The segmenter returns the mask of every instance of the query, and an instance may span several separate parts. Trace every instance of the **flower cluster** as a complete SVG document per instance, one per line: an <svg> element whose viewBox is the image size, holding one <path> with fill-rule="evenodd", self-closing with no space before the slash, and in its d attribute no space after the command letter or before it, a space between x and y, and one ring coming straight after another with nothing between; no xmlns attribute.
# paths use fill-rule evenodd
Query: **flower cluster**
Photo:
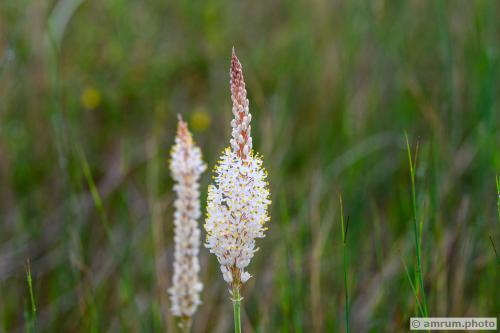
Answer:
<svg viewBox="0 0 500 333"><path fill-rule="evenodd" d="M200 231L197 221L200 216L199 189L199 179L206 166L203 162L200 149L195 145L185 122L179 117L178 127L174 145L171 151L170 171L175 182L174 189L177 195L175 202L174 227L175 253L173 285L169 290L172 306L171 310L174 315L186 318L191 318L197 307L201 303L199 295L203 286L199 279L200 264L198 259L200 239Z"/></svg>
<svg viewBox="0 0 500 333"><path fill-rule="evenodd" d="M206 247L217 256L224 280L237 289L251 277L245 270L256 251L255 246L255 238L264 238L265 224L269 220L268 207L270 203L268 185L266 181L267 174L263 167L261 157L253 153L250 132L251 128L249 123L251 119L241 65L233 50L230 74L230 81L233 105L233 113L235 117L231 122L232 130L231 148L225 149L218 164L215 168L214 184L210 185L208 191L207 215L204 227L207 232Z"/></svg>

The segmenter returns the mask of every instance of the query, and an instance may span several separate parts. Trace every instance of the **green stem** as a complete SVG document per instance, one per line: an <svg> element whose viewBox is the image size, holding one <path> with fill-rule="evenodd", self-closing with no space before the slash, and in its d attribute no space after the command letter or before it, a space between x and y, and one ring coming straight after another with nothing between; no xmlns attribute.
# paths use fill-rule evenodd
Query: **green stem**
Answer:
<svg viewBox="0 0 500 333"><path fill-rule="evenodd" d="M410 169L411 185L411 191L413 214L413 221L414 237L416 252L417 263L416 272L416 278L418 283L418 287L421 295L423 312L422 315L424 317L428 317L427 303L423 281L423 277L421 261L421 246L422 226L420 226L420 231L419 233L417 210L416 190L415 181L416 156L414 161L411 155L411 151L408 139L406 132L405 133L406 145Z"/></svg>
<svg viewBox="0 0 500 333"><path fill-rule="evenodd" d="M344 276L345 306L345 317L346 333L350 333L349 316L349 305L348 290L348 286L347 265L346 246L344 243L343 248L343 264Z"/></svg>
<svg viewBox="0 0 500 333"><path fill-rule="evenodd" d="M498 211L499 223L500 221L500 179L497 174L496 178L497 194L497 205Z"/></svg>
<svg viewBox="0 0 500 333"><path fill-rule="evenodd" d="M234 321L235 333L241 333L241 325L240 312L240 308L241 300L239 287L235 286L232 291L233 300L232 298L233 303Z"/></svg>
<svg viewBox="0 0 500 333"><path fill-rule="evenodd" d="M342 197L343 196L339 195L340 208L341 220L341 229L343 256L343 264L344 282L345 304L345 319L346 333L350 333L349 314L349 305L348 288L347 257L346 251L347 245L346 240L347 242L347 232L349 217L345 226L344 222L344 218L343 205Z"/></svg>
<svg viewBox="0 0 500 333"><path fill-rule="evenodd" d="M28 258L26 266L27 274L27 280L29 291L31 306L31 317L29 321L29 327L28 331L31 332L35 332L36 314L36 307L33 290L32 283L32 279L30 263L29 259Z"/></svg>

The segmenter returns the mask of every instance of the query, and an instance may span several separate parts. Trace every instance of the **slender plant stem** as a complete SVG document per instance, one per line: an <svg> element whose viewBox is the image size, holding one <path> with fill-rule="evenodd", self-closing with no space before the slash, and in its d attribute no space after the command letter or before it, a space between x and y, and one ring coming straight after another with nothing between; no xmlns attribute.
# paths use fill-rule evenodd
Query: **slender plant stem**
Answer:
<svg viewBox="0 0 500 333"><path fill-rule="evenodd" d="M409 272L405 262L404 263L404 259L402 259L402 261L405 271L406 275L410 285L416 301L417 305L419 309L420 313L424 313L418 294Z"/></svg>
<svg viewBox="0 0 500 333"><path fill-rule="evenodd" d="M348 282L347 267L347 259L346 250L346 246L344 243L343 249L344 247L343 256L343 261L344 279L345 299L345 314L346 332L348 333L350 332L349 317L349 306L348 289L348 285L347 280Z"/></svg>
<svg viewBox="0 0 500 333"><path fill-rule="evenodd" d="M241 333L241 325L240 312L240 308L241 300L239 287L235 286L232 291L232 295L233 299L232 298L233 303L234 321L235 333Z"/></svg>
<svg viewBox="0 0 500 333"><path fill-rule="evenodd" d="M77 147L77 152L79 156L81 168L86 180L88 185L96 208L100 216L100 220L103 226L106 236L113 246L113 239L111 230L104 207L103 202L93 178L90 168L83 149L79 144Z"/></svg>
<svg viewBox="0 0 500 333"><path fill-rule="evenodd" d="M29 327L28 331L31 332L35 332L36 314L36 307L33 290L32 283L32 279L30 263L29 258L26 263L26 277L28 285L30 298L31 308L31 317L29 321Z"/></svg>
<svg viewBox="0 0 500 333"><path fill-rule="evenodd" d="M500 223L500 179L497 174L496 178L497 196L497 205L499 221Z"/></svg>
<svg viewBox="0 0 500 333"><path fill-rule="evenodd" d="M499 223L500 221L500 180L497 174L496 178L497 196L497 203L498 213ZM494 251L498 264L500 264L500 258L497 252L492 236L490 235L489 237Z"/></svg>
<svg viewBox="0 0 500 333"><path fill-rule="evenodd" d="M345 318L346 332L348 333L350 332L349 317L349 308L348 287L347 261L347 252L346 254L347 246L347 232L349 217L347 223L348 224L344 224L344 220L343 205L342 197L340 194L339 196L341 215L341 230L343 253L343 264L344 282L345 304Z"/></svg>
<svg viewBox="0 0 500 333"><path fill-rule="evenodd" d="M493 239L491 235L490 234L489 238L494 252L498 263L500 264L500 257L498 255Z"/></svg>
<svg viewBox="0 0 500 333"><path fill-rule="evenodd" d="M418 283L421 295L422 301L422 307L423 311L422 315L426 317L428 316L427 305L424 286L423 283L421 260L421 232L419 233L418 221L417 214L416 191L415 180L415 174L416 158L414 163L411 155L411 151L408 139L406 132L405 133L406 143L409 162L410 169L411 183L412 200L413 216L414 237L416 252L417 261L416 276Z"/></svg>

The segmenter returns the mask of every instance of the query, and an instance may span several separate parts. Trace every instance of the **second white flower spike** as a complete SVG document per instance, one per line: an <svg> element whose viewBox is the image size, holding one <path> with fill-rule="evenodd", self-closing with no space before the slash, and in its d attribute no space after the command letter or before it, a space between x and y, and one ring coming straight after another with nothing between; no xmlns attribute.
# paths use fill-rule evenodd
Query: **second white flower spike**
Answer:
<svg viewBox="0 0 500 333"><path fill-rule="evenodd" d="M191 319L200 303L200 296L203 286L199 278L200 267L199 262L200 230L197 221L200 217L199 188L199 179L206 167L202 159L200 148L195 145L186 123L179 117L177 132L174 145L171 151L171 157L170 166L172 177L175 181L174 190L177 195L175 202L174 228L175 234L175 254L173 284L169 290L172 306L171 310L174 316L181 317L180 325L184 330L189 331Z"/></svg>

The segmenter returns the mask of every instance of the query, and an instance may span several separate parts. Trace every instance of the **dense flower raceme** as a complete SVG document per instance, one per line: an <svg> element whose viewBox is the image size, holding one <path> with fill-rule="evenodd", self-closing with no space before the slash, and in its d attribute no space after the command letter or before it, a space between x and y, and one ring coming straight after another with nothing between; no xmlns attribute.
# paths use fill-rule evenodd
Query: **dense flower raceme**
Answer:
<svg viewBox="0 0 500 333"><path fill-rule="evenodd" d="M191 317L200 303L199 295L202 289L202 284L199 279L199 273L200 269L198 256L200 243L200 231L197 221L200 216L199 189L199 179L206 167L202 160L201 151L195 144L185 122L179 117L178 127L174 145L171 151L170 171L175 183L174 187L177 197L174 204L175 208L174 218L175 250L173 285L169 290L172 306L171 310L175 316L186 317Z"/></svg>
<svg viewBox="0 0 500 333"><path fill-rule="evenodd" d="M230 77L234 119L231 123L232 129L231 147L224 150L220 160L215 168L214 184L210 185L208 191L207 216L205 223L207 234L206 246L217 256L223 274L224 280L234 287L238 288L250 278L250 274L245 271L255 251L255 238L264 238L265 224L269 220L268 207L270 203L268 185L266 181L267 174L263 167L261 158L252 151L252 140L250 136L250 115L241 65L236 57L233 49Z"/></svg>

